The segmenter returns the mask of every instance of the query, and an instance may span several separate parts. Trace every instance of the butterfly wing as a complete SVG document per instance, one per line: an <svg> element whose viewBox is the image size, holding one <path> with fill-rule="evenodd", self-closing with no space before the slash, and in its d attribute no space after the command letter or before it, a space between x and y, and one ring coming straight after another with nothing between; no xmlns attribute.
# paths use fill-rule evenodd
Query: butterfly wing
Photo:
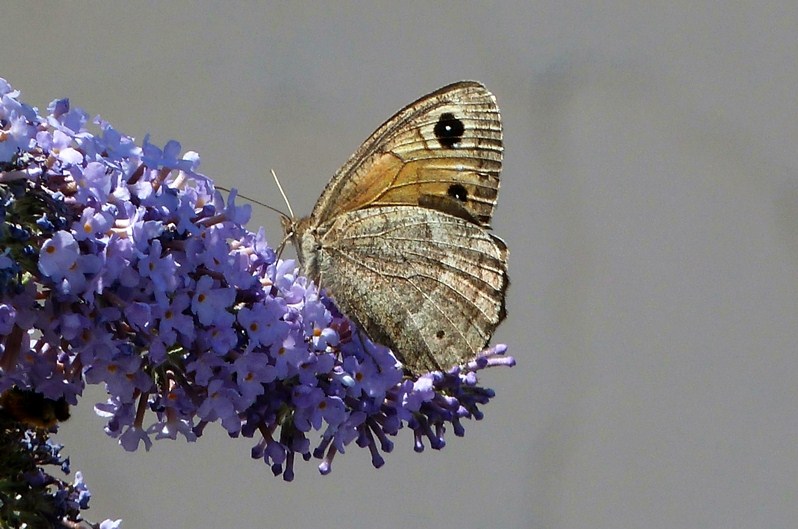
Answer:
<svg viewBox="0 0 798 529"><path fill-rule="evenodd" d="M505 317L504 297L508 285L507 266L507 249L503 241L480 227L461 218L431 209L401 206L381 206L342 213L330 223L320 227L316 258L319 265L319 279L332 295L342 312L355 321L375 341L390 347L411 372L418 373L449 368L473 359L486 345L497 326Z"/></svg>
<svg viewBox="0 0 798 529"><path fill-rule="evenodd" d="M500 114L494 97L481 83L464 81L444 87L410 104L380 126L336 174L324 190L311 215L314 224L321 224L347 212L375 206L404 205L425 207L442 210L483 226L489 225L496 204L503 151Z"/></svg>

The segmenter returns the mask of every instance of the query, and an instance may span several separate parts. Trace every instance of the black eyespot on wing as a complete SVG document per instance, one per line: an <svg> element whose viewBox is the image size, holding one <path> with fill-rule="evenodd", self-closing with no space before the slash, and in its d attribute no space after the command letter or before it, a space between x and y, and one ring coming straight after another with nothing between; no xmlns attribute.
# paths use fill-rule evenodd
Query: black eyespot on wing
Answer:
<svg viewBox="0 0 798 529"><path fill-rule="evenodd" d="M465 187L459 184L453 184L448 188L447 192L449 196L456 199L461 202L466 202L468 198L468 193Z"/></svg>
<svg viewBox="0 0 798 529"><path fill-rule="evenodd" d="M436 338L440 339L444 338L445 334L445 331L441 330L438 330L436 334Z"/></svg>
<svg viewBox="0 0 798 529"><path fill-rule="evenodd" d="M440 144L446 148L454 148L462 139L465 128L463 123L460 119L456 118L454 114L447 112L441 115L434 128L434 133Z"/></svg>

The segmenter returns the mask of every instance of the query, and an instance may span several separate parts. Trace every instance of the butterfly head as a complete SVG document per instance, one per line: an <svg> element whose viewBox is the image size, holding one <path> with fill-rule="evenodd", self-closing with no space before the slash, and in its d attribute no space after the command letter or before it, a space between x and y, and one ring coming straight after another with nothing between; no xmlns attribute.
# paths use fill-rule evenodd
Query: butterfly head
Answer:
<svg viewBox="0 0 798 529"><path fill-rule="evenodd" d="M284 242L290 241L296 252L298 261L302 274L311 279L318 284L320 274L318 260L320 249L320 237L318 232L318 228L312 221L312 217L307 217L300 219L292 219L285 217L281 219L284 232Z"/></svg>

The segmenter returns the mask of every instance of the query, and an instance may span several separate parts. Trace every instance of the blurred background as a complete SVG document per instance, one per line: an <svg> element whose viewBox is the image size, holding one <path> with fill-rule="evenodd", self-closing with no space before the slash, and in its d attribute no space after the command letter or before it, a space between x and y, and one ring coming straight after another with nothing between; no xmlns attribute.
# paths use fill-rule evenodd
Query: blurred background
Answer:
<svg viewBox="0 0 798 529"><path fill-rule="evenodd" d="M420 527L453 528L795 527L798 522L798 102L798 5L794 2L577 2L548 0L484 4L379 1L359 4L167 2L5 2L0 74L41 110L61 96L140 140L149 132L157 145L174 138L202 155L202 173L279 208L284 206L267 171L274 168L299 215L308 213L330 176L380 123L405 104L438 87L462 79L478 79L497 95L505 126L505 165L494 229L511 247L509 315L495 339L509 344L518 367L488 371L480 380L498 393L481 422L467 422L465 439L450 436L443 452L413 453L410 433L402 432L383 469L372 469L367 451L354 447L336 458L332 475L320 477L316 461L298 462L295 482L285 483L248 455L252 440L230 439L214 424L197 443L159 441L150 452L127 453L101 431L104 423L91 409L104 393L93 387L58 437L94 492L89 513L94 520L123 517L125 529L156 527ZM252 227L265 226L274 244L282 237L276 214L255 206Z"/></svg>

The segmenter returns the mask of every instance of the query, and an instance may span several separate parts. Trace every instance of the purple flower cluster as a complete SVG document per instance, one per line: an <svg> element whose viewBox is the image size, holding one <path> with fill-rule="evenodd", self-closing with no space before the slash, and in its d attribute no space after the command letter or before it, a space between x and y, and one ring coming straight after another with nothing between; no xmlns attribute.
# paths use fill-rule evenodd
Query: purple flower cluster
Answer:
<svg viewBox="0 0 798 529"><path fill-rule="evenodd" d="M76 473L74 482L70 483L51 475L48 467L55 466L65 473L69 473L69 459L61 457L62 446L50 442L44 430L28 429L5 413L0 416L0 454L2 454L0 469L0 523L1 527L77 527L82 520L81 511L87 509L91 495L80 472ZM111 529L110 520L103 522Z"/></svg>
<svg viewBox="0 0 798 529"><path fill-rule="evenodd" d="M477 405L488 403L494 392L478 386L476 372L491 365L514 365L503 346L493 347L467 366L410 380L387 348L371 343L355 329L306 278L298 275L293 260L278 260L261 230L256 233L245 230L251 207L235 205L235 191L224 201L211 180L197 172L200 157L171 140L162 150L145 139L141 146L99 118L92 120L99 132L88 132L89 116L64 100L53 101L45 118L23 102L7 83L0 79L0 382L0 392L12 387L37 390L46 397L76 404L86 383L105 383L110 398L95 409L108 420L106 430L128 450L151 446L153 439L183 437L194 442L209 422L219 421L231 436L260 436L251 455L261 458L286 480L293 479L294 454L321 459L320 472L329 473L334 455L352 442L370 449L375 467L384 464L380 452L392 451L391 438L406 424L414 432L415 450L443 447L446 427L451 424L456 435L463 435L462 418L482 418ZM320 440L311 447L310 431L320 432Z"/></svg>

